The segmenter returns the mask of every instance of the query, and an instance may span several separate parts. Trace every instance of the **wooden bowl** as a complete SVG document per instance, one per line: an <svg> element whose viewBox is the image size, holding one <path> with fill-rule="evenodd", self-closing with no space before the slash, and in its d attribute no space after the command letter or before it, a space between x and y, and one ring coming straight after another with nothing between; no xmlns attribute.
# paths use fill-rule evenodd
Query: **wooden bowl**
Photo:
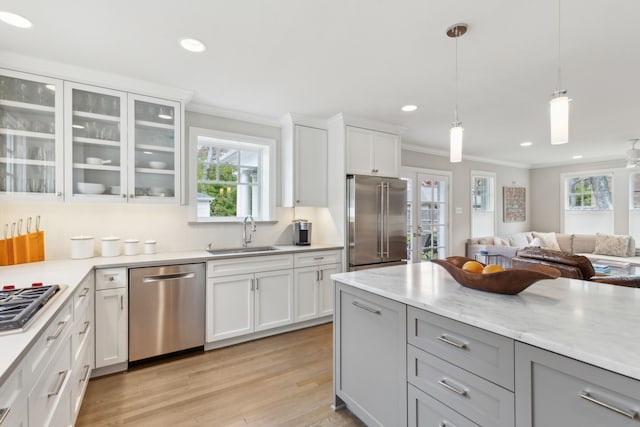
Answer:
<svg viewBox="0 0 640 427"><path fill-rule="evenodd" d="M545 279L555 279L561 275L560 270L548 266L533 264L524 269L511 269L500 272L485 274L472 273L462 270L463 263L474 260L465 257L453 256L446 259L435 259L431 261L441 266L460 284L466 287L489 292L512 295L517 294L525 289L537 281Z"/></svg>

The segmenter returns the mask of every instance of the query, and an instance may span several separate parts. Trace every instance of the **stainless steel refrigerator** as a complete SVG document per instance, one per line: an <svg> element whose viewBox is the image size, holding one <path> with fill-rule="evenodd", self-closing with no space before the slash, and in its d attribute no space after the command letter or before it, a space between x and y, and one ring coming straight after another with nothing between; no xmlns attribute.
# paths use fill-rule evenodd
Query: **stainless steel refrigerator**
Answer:
<svg viewBox="0 0 640 427"><path fill-rule="evenodd" d="M347 175L347 256L349 271L406 263L407 255L407 182L400 179L358 175Z"/></svg>

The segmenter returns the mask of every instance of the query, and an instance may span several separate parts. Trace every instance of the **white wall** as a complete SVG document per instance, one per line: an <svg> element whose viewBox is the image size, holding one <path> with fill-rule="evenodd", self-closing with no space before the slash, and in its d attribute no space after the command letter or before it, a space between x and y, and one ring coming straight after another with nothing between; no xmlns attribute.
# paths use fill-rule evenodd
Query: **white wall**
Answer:
<svg viewBox="0 0 640 427"><path fill-rule="evenodd" d="M619 161L597 162L536 169L531 170L531 185L532 191L531 200L532 226L533 230L562 232L562 210L564 205L561 199L561 175L566 173L602 171L613 171L614 209L614 217L613 234L629 234L629 175L635 169L626 169L624 160ZM593 233L601 230L592 229Z"/></svg>
<svg viewBox="0 0 640 427"><path fill-rule="evenodd" d="M122 239L133 238L142 240L152 239L158 241L158 252L204 249L211 240L217 248L241 246L241 224L235 223L213 224L188 224L188 206L173 204L95 203L47 202L19 201L6 197L0 201L0 226L31 216L41 215L41 227L45 232L45 259L61 259L70 257L70 237L78 235L90 235L95 237L96 255L100 254L100 237L116 236ZM313 221L312 243L333 243L337 240L333 224L327 209L309 208L276 208L276 223L258 223L252 245L293 244L291 222L294 218L305 218ZM186 126L194 126L275 139L280 143L280 128L196 113L186 112ZM280 185L276 184L279 201Z"/></svg>
<svg viewBox="0 0 640 427"><path fill-rule="evenodd" d="M465 242L471 234L470 226L471 222L470 208L471 200L471 170L479 170L496 173L496 206L497 224L496 235L502 235L531 230L530 197L530 186L529 169L505 166L466 160L460 163L450 163L448 157L441 156L404 149L402 153L402 165L406 166L439 170L452 172L450 195L452 213L451 232L451 246L450 255L465 255ZM510 223L503 222L502 186L509 186L526 187L527 206L526 220L524 222ZM462 208L462 213L456 214L456 208Z"/></svg>

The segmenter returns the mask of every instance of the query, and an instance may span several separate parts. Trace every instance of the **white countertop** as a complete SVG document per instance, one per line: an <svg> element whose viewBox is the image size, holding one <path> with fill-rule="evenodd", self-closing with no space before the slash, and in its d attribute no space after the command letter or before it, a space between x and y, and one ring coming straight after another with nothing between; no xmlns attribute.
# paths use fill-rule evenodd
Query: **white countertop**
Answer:
<svg viewBox="0 0 640 427"><path fill-rule="evenodd" d="M108 257L99 257L77 260L55 260L0 267L0 287L4 285L13 285L17 288L28 287L35 282L40 282L46 285L53 284L64 285L63 290L56 295L54 299L38 312L35 318L23 332L0 334L0 387L28 351L34 340L38 337L50 320L68 300L85 276L92 273L94 268L125 267L142 267L156 265L201 262L218 259L259 256L326 250L341 250L343 246L331 245L314 245L308 246L278 245L276 251L260 252L251 252L213 255L204 250L177 252L169 252L147 255Z"/></svg>
<svg viewBox="0 0 640 427"><path fill-rule="evenodd" d="M469 289L460 285L440 266L430 263L422 263L335 274L331 276L334 280L367 291L529 344L621 374L640 380L640 289L609 285L564 278L539 281L517 295L503 295Z"/></svg>

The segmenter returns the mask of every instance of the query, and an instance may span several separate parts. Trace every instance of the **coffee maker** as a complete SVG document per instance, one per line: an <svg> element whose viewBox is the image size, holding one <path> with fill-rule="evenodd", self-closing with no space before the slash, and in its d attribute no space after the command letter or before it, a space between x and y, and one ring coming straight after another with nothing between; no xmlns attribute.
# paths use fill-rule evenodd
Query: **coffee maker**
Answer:
<svg viewBox="0 0 640 427"><path fill-rule="evenodd" d="M311 239L312 223L305 219L295 219L293 223L292 227L294 235L294 244L302 246L310 245Z"/></svg>

